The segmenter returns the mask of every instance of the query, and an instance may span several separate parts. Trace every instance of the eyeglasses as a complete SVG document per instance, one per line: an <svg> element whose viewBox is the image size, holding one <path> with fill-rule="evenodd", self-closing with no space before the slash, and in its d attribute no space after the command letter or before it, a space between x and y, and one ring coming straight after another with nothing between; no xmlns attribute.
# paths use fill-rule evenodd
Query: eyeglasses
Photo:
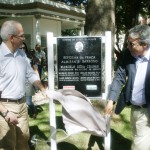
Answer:
<svg viewBox="0 0 150 150"><path fill-rule="evenodd" d="M131 41L127 41L128 46L133 47L139 46L141 44L130 42Z"/></svg>
<svg viewBox="0 0 150 150"><path fill-rule="evenodd" d="M20 39L21 38L25 38L25 35L24 34L20 35L10 34L8 34Z"/></svg>
<svg viewBox="0 0 150 150"><path fill-rule="evenodd" d="M21 47L21 49L27 49L25 47Z"/></svg>

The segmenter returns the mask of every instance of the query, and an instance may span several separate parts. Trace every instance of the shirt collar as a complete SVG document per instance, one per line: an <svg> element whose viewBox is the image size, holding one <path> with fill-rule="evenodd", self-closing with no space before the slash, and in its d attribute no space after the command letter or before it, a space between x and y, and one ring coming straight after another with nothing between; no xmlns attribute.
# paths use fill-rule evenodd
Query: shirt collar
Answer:
<svg viewBox="0 0 150 150"><path fill-rule="evenodd" d="M150 48L149 48L145 56L144 55L141 59L149 61L150 57Z"/></svg>
<svg viewBox="0 0 150 150"><path fill-rule="evenodd" d="M1 47L2 52L4 56L9 55L14 55L15 56L17 54L18 50L13 54L4 42L2 42Z"/></svg>

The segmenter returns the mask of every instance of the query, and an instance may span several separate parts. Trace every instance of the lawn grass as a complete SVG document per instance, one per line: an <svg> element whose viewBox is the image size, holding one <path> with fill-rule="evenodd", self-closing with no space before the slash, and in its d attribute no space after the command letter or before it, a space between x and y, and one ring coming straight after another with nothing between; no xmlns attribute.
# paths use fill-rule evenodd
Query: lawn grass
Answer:
<svg viewBox="0 0 150 150"><path fill-rule="evenodd" d="M111 122L111 150L130 150L131 142L131 137L130 118L129 120L130 112L130 108L125 108L121 114L119 115L112 115ZM38 114L36 119L34 119L30 118L30 123L29 121L30 129L30 134L32 139L35 134L37 139L36 148L33 143L33 145L31 145L31 150L48 150L50 149L49 142L50 133L49 114L49 104L38 105L37 110ZM86 133L79 133L81 134L74 135L68 138L65 141L58 143L57 147L58 149L59 150L103 150L103 138L92 136ZM56 104L56 120L57 128L61 129L65 129L62 121L61 112L62 108L60 104ZM62 132L57 132L56 137L57 137L57 141L64 137L64 133Z"/></svg>

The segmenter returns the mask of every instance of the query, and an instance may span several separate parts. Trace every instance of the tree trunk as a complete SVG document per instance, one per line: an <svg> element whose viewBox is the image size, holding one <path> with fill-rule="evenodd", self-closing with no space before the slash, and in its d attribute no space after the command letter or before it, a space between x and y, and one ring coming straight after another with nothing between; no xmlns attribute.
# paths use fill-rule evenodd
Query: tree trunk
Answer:
<svg viewBox="0 0 150 150"><path fill-rule="evenodd" d="M115 26L115 0L88 0L87 10L86 17L85 30L85 34L89 36L104 36L106 30L107 31L111 31L112 33L112 52L109 52L113 54L114 52L114 44ZM105 85L105 63L104 59L102 59L102 91L104 91ZM105 57L104 53L106 52L102 50L102 52L103 58ZM112 54L112 62L114 62L114 59ZM113 73L113 68L112 71Z"/></svg>
<svg viewBox="0 0 150 150"><path fill-rule="evenodd" d="M112 31L112 35L114 35L115 29L115 0L88 0L87 12L86 17L85 30L85 34L88 35L103 35L105 31Z"/></svg>

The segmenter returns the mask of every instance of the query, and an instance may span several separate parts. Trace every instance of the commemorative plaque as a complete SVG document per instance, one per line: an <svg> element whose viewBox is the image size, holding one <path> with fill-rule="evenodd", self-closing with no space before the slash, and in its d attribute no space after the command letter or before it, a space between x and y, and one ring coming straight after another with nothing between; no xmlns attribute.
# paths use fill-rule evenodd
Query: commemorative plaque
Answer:
<svg viewBox="0 0 150 150"><path fill-rule="evenodd" d="M65 37L63 38L57 38L57 61L58 81L58 89L70 88L75 89L79 91L83 94L89 97L97 97L101 96L101 37Z"/></svg>

